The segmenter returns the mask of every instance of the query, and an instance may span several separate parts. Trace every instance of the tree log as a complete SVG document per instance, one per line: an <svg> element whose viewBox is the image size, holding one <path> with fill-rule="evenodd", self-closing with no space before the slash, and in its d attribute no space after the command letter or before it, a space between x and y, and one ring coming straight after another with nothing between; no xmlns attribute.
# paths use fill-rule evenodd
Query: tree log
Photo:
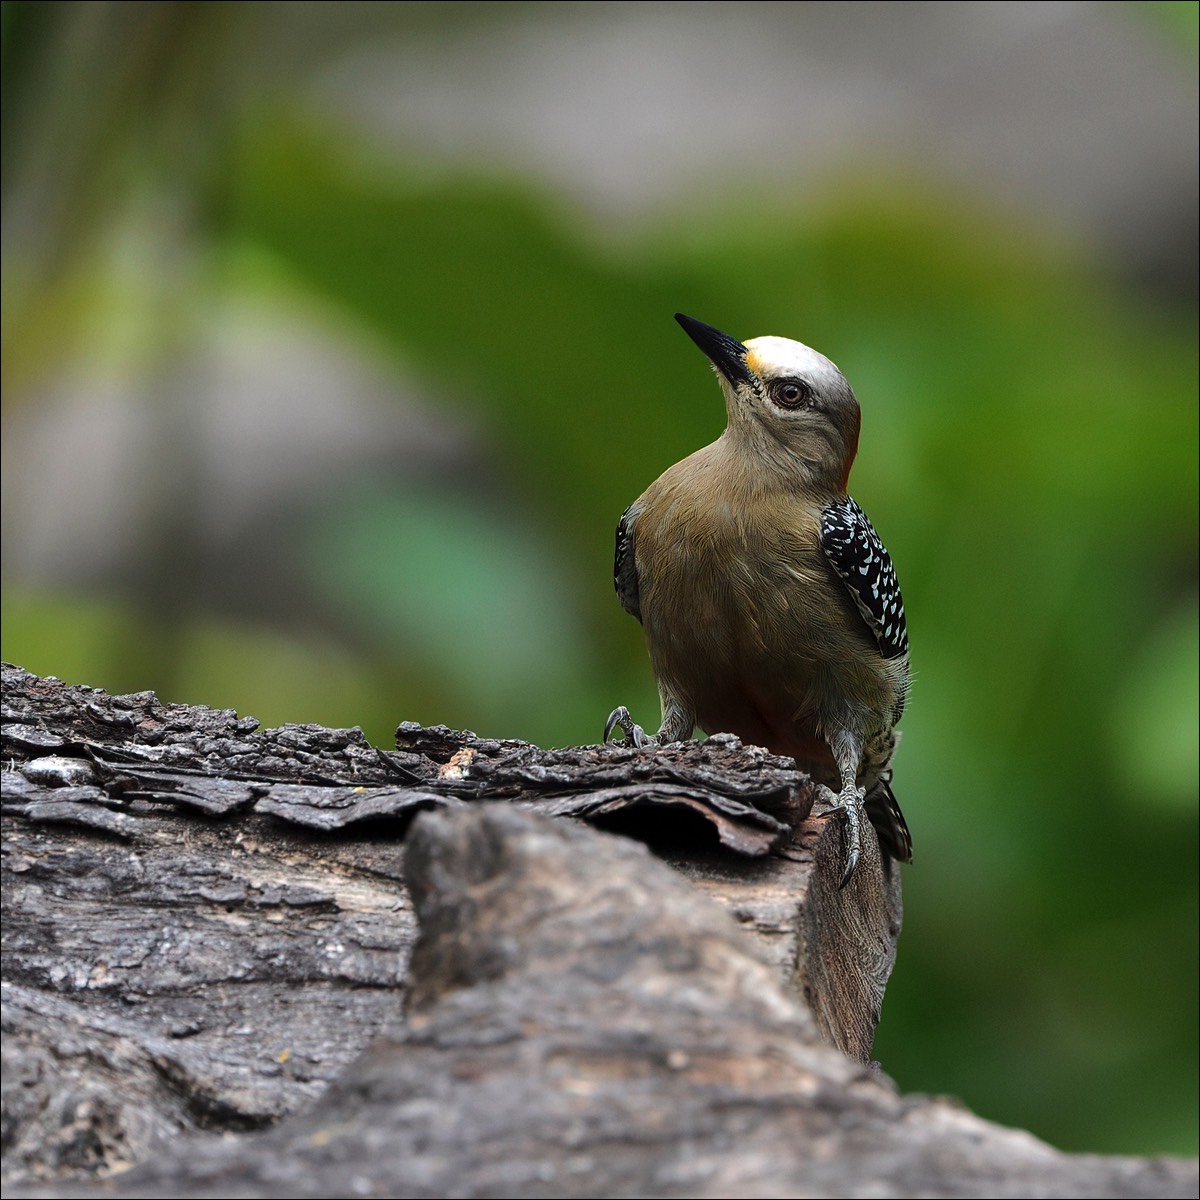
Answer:
<svg viewBox="0 0 1200 1200"><path fill-rule="evenodd" d="M810 817L814 789L791 763L727 738L648 752L603 746L547 751L522 743L401 725L395 752L373 749L358 731L292 725L266 732L233 713L161 703L150 693L117 698L4 667L4 1169L7 1195L402 1196L1180 1196L1196 1194L1194 1163L1061 1155L1030 1136L985 1123L950 1101L900 1097L867 1060L900 925L899 871L867 853L853 884L840 892L841 826ZM640 838L613 837L563 815Z"/></svg>

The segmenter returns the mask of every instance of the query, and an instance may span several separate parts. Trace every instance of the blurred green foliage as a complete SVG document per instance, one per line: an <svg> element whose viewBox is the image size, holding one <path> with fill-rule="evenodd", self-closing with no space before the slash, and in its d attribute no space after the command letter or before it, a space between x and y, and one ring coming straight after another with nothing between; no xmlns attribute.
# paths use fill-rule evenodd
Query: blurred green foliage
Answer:
<svg viewBox="0 0 1200 1200"><path fill-rule="evenodd" d="M128 63L128 89L175 106L113 107L92 150L109 168L98 180L62 168L85 227L59 237L53 271L35 256L5 263L5 422L25 415L60 369L114 371L142 384L167 375L221 311L289 312L323 327L468 422L485 452L471 474L353 467L285 513L264 509L252 596L235 570L215 580L194 527L186 429L167 396L142 411L170 448L156 519L124 569L90 586L5 577L3 657L34 670L119 691L155 687L168 699L235 707L270 723L301 719L361 726L382 746L399 720L438 722L555 745L594 741L614 702L653 724L657 704L638 628L618 610L609 576L616 516L664 468L721 431L721 399L706 364L670 319L680 309L744 337L770 332L803 339L836 359L864 407L863 447L851 486L890 546L904 584L917 678L897 765L897 789L915 836L916 862L905 874L906 925L876 1052L904 1088L956 1093L985 1116L1026 1127L1067 1149L1151 1153L1196 1150L1197 437L1195 308L1148 302L1037 226L915 177L848 175L802 206L747 192L729 207L616 240L523 180L449 171L381 149L281 94L196 115L178 96L205 92L198 52L167 39L190 68L182 85ZM171 267L130 265L128 229L167 209ZM36 55L33 6L4 4L5 73ZM212 40L234 37L222 19L181 4Z"/></svg>

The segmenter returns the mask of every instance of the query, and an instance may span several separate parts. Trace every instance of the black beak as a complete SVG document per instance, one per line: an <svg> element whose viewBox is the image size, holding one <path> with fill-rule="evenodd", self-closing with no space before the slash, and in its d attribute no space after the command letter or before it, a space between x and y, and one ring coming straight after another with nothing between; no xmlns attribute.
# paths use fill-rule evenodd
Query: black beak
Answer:
<svg viewBox="0 0 1200 1200"><path fill-rule="evenodd" d="M734 338L711 326L680 313L675 313L675 319L689 336L711 361L724 378L734 385L753 382L753 376L746 364L747 348Z"/></svg>

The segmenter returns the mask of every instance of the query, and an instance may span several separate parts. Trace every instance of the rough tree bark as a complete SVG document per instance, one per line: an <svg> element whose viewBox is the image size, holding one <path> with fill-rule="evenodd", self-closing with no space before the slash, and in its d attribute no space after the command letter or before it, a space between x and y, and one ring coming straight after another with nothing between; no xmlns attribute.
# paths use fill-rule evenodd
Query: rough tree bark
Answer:
<svg viewBox="0 0 1200 1200"><path fill-rule="evenodd" d="M839 893L840 826L811 818L812 788L790 763L726 738L649 753L599 746L555 751L403 724L391 753L370 747L358 731L292 725L264 732L232 713L160 703L151 693L115 697L4 667L4 1162L6 1195L235 1196L1195 1196L1195 1163L1061 1155L1028 1135L987 1124L950 1101L900 1096L867 1060L900 925L899 873L867 855L852 886ZM614 837L569 816L640 838Z"/></svg>

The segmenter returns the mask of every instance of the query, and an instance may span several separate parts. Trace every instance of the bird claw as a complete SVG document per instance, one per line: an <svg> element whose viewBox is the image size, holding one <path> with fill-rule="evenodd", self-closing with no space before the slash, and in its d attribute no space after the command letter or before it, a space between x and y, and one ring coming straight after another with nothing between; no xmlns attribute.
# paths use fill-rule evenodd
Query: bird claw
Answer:
<svg viewBox="0 0 1200 1200"><path fill-rule="evenodd" d="M850 882L856 871L860 856L860 851L856 849L852 849L847 853L846 866L842 878L838 886L839 891L845 888Z"/></svg>
<svg viewBox="0 0 1200 1200"><path fill-rule="evenodd" d="M846 865L838 887L840 891L849 884L855 873L861 857L862 841L863 806L861 793L857 789L852 793L834 794L829 788L823 788L829 797L828 806L823 812L816 814L821 817L843 817L846 823Z"/></svg>
<svg viewBox="0 0 1200 1200"><path fill-rule="evenodd" d="M642 728L634 723L626 707L618 705L608 717L604 732L603 745L608 743L614 729L619 727L624 735L621 744L630 744L636 748L641 748L657 744L654 738L646 734Z"/></svg>

